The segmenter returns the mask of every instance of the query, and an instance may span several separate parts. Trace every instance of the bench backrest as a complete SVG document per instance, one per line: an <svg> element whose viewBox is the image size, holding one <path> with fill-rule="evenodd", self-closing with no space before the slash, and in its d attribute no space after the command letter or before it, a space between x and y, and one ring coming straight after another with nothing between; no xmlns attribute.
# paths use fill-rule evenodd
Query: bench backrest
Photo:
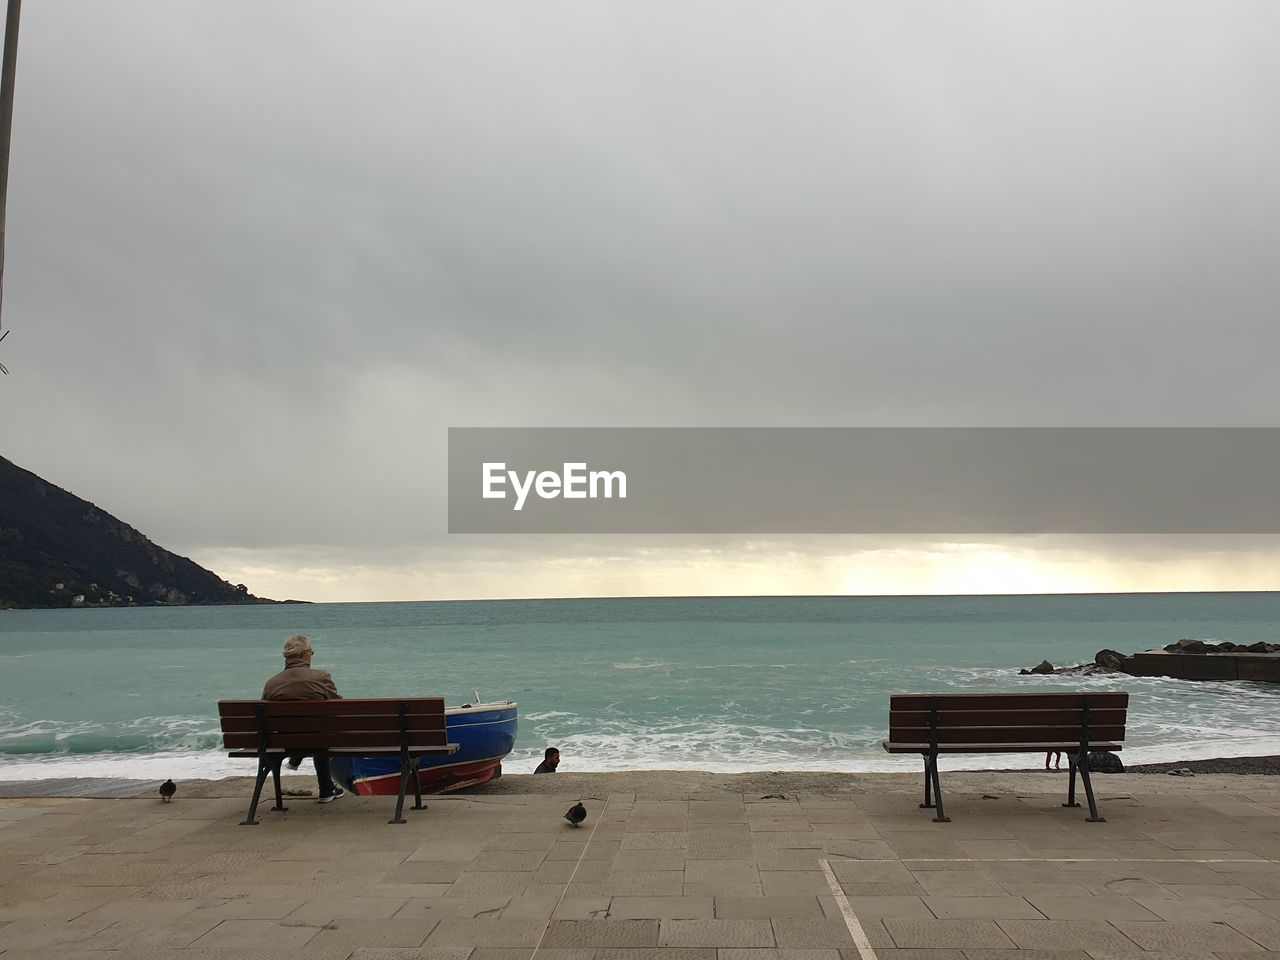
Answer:
<svg viewBox="0 0 1280 960"><path fill-rule="evenodd" d="M931 743L935 735L937 744L1018 744L1078 742L1087 731L1087 740L1121 742L1124 737L1128 692L1102 693L948 694L892 694L890 701L890 743Z"/></svg>
<svg viewBox="0 0 1280 960"><path fill-rule="evenodd" d="M398 750L403 746L444 746L448 744L443 697L287 701L227 700L218 703L225 747L229 750L349 748L366 747L384 750Z"/></svg>

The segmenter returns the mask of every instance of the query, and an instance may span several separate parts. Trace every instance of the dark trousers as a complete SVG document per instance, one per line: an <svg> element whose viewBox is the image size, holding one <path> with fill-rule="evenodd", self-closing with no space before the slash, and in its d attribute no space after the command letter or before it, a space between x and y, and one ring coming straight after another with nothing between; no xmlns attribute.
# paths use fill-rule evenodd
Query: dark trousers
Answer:
<svg viewBox="0 0 1280 960"><path fill-rule="evenodd" d="M329 757L325 752L317 755L313 758L317 777L319 795L323 797L333 795L337 790L331 775ZM291 763L300 763L303 758L299 755L293 755L289 758Z"/></svg>

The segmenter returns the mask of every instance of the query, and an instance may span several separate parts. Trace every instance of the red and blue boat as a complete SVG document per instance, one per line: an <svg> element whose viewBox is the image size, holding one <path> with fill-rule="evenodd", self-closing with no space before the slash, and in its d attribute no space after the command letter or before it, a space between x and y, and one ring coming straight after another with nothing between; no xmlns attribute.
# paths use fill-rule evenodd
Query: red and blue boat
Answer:
<svg viewBox="0 0 1280 960"><path fill-rule="evenodd" d="M517 735L518 703L509 700L447 708L445 716L449 742L459 744L459 751L451 756L422 757L419 769L419 782L423 793L442 793L482 784L501 774L501 762L513 748ZM331 770L335 780L349 790L359 795L398 795L402 766L396 756L349 757L335 754L331 759Z"/></svg>

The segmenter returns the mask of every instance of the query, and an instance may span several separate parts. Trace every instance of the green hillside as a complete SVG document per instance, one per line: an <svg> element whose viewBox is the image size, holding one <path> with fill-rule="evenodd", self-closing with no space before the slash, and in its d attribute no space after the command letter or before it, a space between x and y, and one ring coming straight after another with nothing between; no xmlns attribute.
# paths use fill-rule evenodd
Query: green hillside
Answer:
<svg viewBox="0 0 1280 960"><path fill-rule="evenodd" d="M242 586L232 585L190 560L158 547L134 528L89 503L0 457L0 608L20 608L120 605L166 605L275 602L254 597Z"/></svg>

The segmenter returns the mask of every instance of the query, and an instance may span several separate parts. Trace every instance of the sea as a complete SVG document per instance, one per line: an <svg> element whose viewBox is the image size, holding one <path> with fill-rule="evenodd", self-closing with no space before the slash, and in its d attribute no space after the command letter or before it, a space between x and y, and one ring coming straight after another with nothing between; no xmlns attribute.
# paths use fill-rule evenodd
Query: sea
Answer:
<svg viewBox="0 0 1280 960"><path fill-rule="evenodd" d="M1127 677L1019 676L1017 671L1046 659L1059 666L1088 662L1103 647L1131 653L1183 639L1280 642L1280 593L1179 593L1107 595L586 599L0 611L0 781L73 777L186 778L252 775L253 761L228 759L219 748L216 700L258 697L264 680L282 667L281 644L295 632L312 637L316 666L330 670L344 696L443 695L450 705L511 699L519 702L520 724L517 747L504 765L507 772L531 772L548 744L562 749L562 771L687 769L723 772L774 770L872 771L916 768L918 758L889 756L882 751L890 693L1124 689L1132 694L1124 759L1129 763L1280 753L1280 687L1248 682L1195 682ZM1036 766L1041 758L1016 755L947 758L952 769Z"/></svg>

